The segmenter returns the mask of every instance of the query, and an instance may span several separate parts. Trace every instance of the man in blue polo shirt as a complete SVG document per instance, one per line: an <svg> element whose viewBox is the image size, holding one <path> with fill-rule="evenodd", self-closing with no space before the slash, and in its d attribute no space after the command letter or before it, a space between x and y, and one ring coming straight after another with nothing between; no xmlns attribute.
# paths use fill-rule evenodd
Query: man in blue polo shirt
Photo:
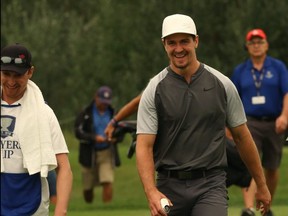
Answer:
<svg viewBox="0 0 288 216"><path fill-rule="evenodd" d="M246 36L246 48L250 58L235 68L232 76L232 80L237 88L240 96L242 100L247 118L247 123L255 142L262 157L262 165L265 170L267 184L273 200L279 177L279 169L282 153L282 149L284 141L284 133L287 128L288 122L288 72L286 67L283 62L267 55L269 46L265 32L260 29L255 29L248 32ZM249 215L255 215L253 211L254 204L255 184L252 179L249 189L244 188L243 191L244 200L246 209L243 210L242 216ZM271 211L266 215L273 215Z"/></svg>

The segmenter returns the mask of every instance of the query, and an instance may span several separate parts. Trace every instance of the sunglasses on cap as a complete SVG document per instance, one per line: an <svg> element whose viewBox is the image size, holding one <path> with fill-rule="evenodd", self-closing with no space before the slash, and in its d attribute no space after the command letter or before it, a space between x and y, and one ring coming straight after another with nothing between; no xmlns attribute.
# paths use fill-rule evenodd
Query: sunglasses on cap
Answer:
<svg viewBox="0 0 288 216"><path fill-rule="evenodd" d="M26 60L21 58L15 58L6 56L2 56L4 57L1 57L1 63L6 64L26 64Z"/></svg>

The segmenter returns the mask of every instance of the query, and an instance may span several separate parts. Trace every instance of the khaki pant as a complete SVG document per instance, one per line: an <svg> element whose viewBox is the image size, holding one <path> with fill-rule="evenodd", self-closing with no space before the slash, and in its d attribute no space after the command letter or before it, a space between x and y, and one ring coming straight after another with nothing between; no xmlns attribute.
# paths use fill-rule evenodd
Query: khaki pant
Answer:
<svg viewBox="0 0 288 216"><path fill-rule="evenodd" d="M81 166L82 178L83 189L85 190L89 190L94 188L94 186L98 186L104 183L113 183L114 181L114 169L113 165L112 154L110 149L105 149L107 150L97 151L95 153L95 162L94 167L90 168L85 167Z"/></svg>

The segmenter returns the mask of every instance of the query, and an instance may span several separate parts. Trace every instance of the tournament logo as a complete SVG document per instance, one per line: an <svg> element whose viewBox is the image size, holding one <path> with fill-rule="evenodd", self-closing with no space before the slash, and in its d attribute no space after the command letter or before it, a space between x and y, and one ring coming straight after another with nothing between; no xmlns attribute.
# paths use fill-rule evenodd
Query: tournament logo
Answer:
<svg viewBox="0 0 288 216"><path fill-rule="evenodd" d="M1 138L5 138L9 136L13 136L13 134L15 127L16 118L12 116L4 115L2 116L1 117Z"/></svg>
<svg viewBox="0 0 288 216"><path fill-rule="evenodd" d="M267 71L266 75L265 76L266 78L270 79L274 76L273 75L271 71Z"/></svg>

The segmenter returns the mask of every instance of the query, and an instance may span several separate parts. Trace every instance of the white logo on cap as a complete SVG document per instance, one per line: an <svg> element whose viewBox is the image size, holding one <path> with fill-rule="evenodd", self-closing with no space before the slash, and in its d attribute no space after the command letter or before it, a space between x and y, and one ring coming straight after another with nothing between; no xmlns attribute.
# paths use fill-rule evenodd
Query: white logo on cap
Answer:
<svg viewBox="0 0 288 216"><path fill-rule="evenodd" d="M105 98L109 98L110 96L109 92L104 92L104 94L103 94Z"/></svg>

